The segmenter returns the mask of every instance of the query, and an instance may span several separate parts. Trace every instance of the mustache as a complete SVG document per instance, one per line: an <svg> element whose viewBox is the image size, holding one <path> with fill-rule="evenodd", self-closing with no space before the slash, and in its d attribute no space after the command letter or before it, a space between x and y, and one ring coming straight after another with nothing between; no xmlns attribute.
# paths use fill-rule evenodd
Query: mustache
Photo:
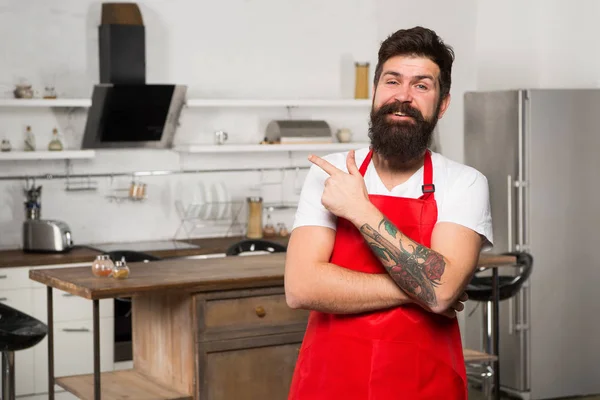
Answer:
<svg viewBox="0 0 600 400"><path fill-rule="evenodd" d="M424 117L420 111L412 107L409 104L396 101L395 102L386 104L380 107L376 114L381 116L389 114L401 113L407 116L411 117L417 121L425 121Z"/></svg>

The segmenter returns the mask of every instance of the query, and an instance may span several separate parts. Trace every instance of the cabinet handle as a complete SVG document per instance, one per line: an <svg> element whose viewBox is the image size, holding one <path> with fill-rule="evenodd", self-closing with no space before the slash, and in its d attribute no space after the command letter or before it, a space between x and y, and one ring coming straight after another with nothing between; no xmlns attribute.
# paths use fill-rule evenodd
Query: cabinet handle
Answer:
<svg viewBox="0 0 600 400"><path fill-rule="evenodd" d="M61 295L64 297L74 297L74 295L69 293L65 293Z"/></svg>
<svg viewBox="0 0 600 400"><path fill-rule="evenodd" d="M1 297L3 298L0 298L0 301L6 301L9 299L5 297Z"/></svg>
<svg viewBox="0 0 600 400"><path fill-rule="evenodd" d="M5 279L9 276L6 275L0 275L0 279Z"/></svg>
<svg viewBox="0 0 600 400"><path fill-rule="evenodd" d="M255 309L256 315L261 318L264 318L262 317L266 316L266 312L264 308L261 306L257 306Z"/></svg>
<svg viewBox="0 0 600 400"><path fill-rule="evenodd" d="M61 329L65 332L90 332L90 329L86 328L63 328L65 329Z"/></svg>

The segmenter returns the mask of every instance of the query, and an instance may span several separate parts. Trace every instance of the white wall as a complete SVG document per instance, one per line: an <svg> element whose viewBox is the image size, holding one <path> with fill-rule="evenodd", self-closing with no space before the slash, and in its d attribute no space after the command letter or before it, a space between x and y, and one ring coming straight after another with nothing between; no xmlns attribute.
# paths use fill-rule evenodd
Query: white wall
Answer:
<svg viewBox="0 0 600 400"><path fill-rule="evenodd" d="M596 87L600 72L600 59L594 51L599 5L592 0L579 1L576 6L565 0L504 1L468 0L459 2L370 0L284 2L273 0L235 0L212 2L146 0L139 2L146 27L148 82L171 82L187 84L190 97L249 98L352 98L353 89L353 61L370 61L372 75L380 42L396 29L422 25L436 30L455 50L451 107L439 124L441 150L447 157L463 161L463 93L468 90L485 90L524 87ZM54 84L62 97L88 97L98 76L97 26L100 19L100 1L86 0L34 1L0 0L0 55L0 95L10 98L12 85L24 78L41 91L45 84ZM203 174L147 178L150 199L144 204L114 204L105 198L112 187L126 187L130 178L97 180L101 189L94 193L64 192L64 181L43 181L43 218L59 218L70 224L77 243L172 238L179 223L173 206L180 182L211 182L223 177L238 200L258 192L251 190L262 179L258 173L231 174ZM271 119L296 118L325 119L334 130L347 126L355 132L355 140L365 141L369 109L292 109L290 115L285 108L244 109L195 109L185 109L175 143L211 143L213 130L226 129L233 143L257 143L262 138L265 126ZM302 153L290 159L287 154L234 156L230 155L180 155L171 151L99 151L95 160L73 162L73 173L103 172L253 166L308 165ZM53 127L58 127L70 148L79 148L86 112L58 110L0 108L0 138L8 138L16 149L21 148L24 126L32 125L40 148L46 147ZM23 213L22 181L0 181L0 246L19 246ZM0 163L0 174L64 173L64 163L57 162ZM275 184L264 188L265 197L279 201L282 191ZM223 227L204 227L194 235L208 235L225 231ZM277 219L291 224L293 212L279 213ZM293 190L283 189L284 196L292 202L297 195Z"/></svg>
<svg viewBox="0 0 600 400"><path fill-rule="evenodd" d="M211 2L179 1L139 1L146 28L147 82L170 82L187 84L190 98L351 98L353 94L353 61L372 60L376 52L374 5L369 0L284 2L274 0ZM60 97L89 97L93 84L98 81L97 29L100 19L100 1L65 0L51 1L0 1L0 34L5 38L0 45L3 62L0 66L0 82L4 97L11 97L12 86L24 78L41 91L45 84L54 84ZM295 200L297 193L292 187L305 177L303 170L297 179L292 171L287 186L258 184L282 180L278 172L262 176L258 173L193 174L146 178L150 198L144 203L111 203L106 198L113 188L127 187L130 178L98 178L99 191L85 193L65 192L63 180L43 181L42 217L64 220L71 225L76 243L160 239L173 237L180 222L174 207L175 200L181 197L180 187L195 187L201 181L207 184L223 179L236 199L241 201L250 194L262 194L266 201ZM185 109L175 143L211 143L213 130L226 129L233 143L257 143L262 139L265 126L271 119L296 118L326 119L334 130L347 126L355 132L355 140L365 141L369 109L292 109L290 115L285 108L247 109ZM72 173L255 167L308 166L305 154L293 155L182 155L169 151L100 151L94 160L73 162ZM0 109L0 137L9 139L16 150L22 148L24 127L31 124L40 148L46 148L55 125L64 134L68 148L79 148L85 120L84 110L68 114L66 110ZM23 209L22 181L0 181L0 194L3 206L0 210L0 246L9 247L19 246ZM64 162L44 162L0 163L1 175L64 173ZM219 225L202 227L193 236L202 236L223 233L228 229L227 221ZM275 212L274 222L292 223L293 212Z"/></svg>
<svg viewBox="0 0 600 400"><path fill-rule="evenodd" d="M478 0L477 5L477 31L476 38L477 90L500 90L522 88L581 88L598 87L600 82L600 58L596 50L600 27L597 22L600 15L600 3L593 0L580 0L575 2L564 0L532 0L528 1L510 0L506 1Z"/></svg>
<svg viewBox="0 0 600 400"><path fill-rule="evenodd" d="M446 5L439 9L433 0L418 7L407 1L397 2L354 0L287 2L272 0L236 0L206 3L188 0L170 1L147 0L139 2L146 28L147 82L171 82L187 84L189 97L217 98L352 98L354 82L353 61L370 61L372 76L380 41L397 29L422 24L437 30L457 50L452 107L440 125L442 151L451 158L462 160L462 90L472 84L471 62L474 21L473 0L460 6L462 24L443 18L452 9ZM100 2L88 0L34 1L4 1L0 2L0 33L7 39L0 44L3 62L0 66L0 82L4 97L11 97L11 87L24 78L40 91L48 84L55 85L61 97L88 97L98 76L97 26L100 19ZM111 203L105 197L115 187L126 187L130 178L98 179L99 191L91 193L65 192L63 180L43 181L42 217L61 219L70 224L77 243L170 238L180 224L173 202L182 195L177 190L184 181L187 186L224 179L238 201L250 194L262 193L266 200L279 201L283 195L290 202L298 196L295 190L274 185L262 185L262 191L255 190L259 182L276 180L254 173L188 174L184 176L146 178L149 188L149 200L143 204ZM356 141L367 141L368 109L292 109L290 114L283 108L247 109L190 109L185 109L174 143L212 143L212 131L225 129L234 143L256 143L261 140L266 125L271 119L296 118L326 119L334 131L342 127L352 128ZM73 162L72 173L166 170L184 168L204 169L220 167L306 165L305 154L289 155L209 155L179 155L171 151L100 151L94 160ZM0 137L9 139L16 149L21 148L25 125L31 125L40 148L47 146L53 127L58 127L70 148L79 148L85 120L85 111L0 109ZM23 217L22 181L0 181L4 207L0 211L0 247L20 246L20 228ZM0 165L1 174L65 173L64 162L45 162L39 163L24 162ZM201 228L194 236L224 233L225 225ZM294 212L277 212L275 220L291 224ZM397 13L399 7L406 8L407 12Z"/></svg>

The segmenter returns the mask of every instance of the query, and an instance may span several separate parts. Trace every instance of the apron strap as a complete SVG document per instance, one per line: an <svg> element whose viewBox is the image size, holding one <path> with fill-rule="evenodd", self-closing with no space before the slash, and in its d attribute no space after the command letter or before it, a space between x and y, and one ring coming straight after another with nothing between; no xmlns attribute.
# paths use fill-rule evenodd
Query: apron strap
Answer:
<svg viewBox="0 0 600 400"><path fill-rule="evenodd" d="M433 183L433 170L431 158L431 152L428 150L426 150L424 160L424 172L422 190L423 195L419 198L423 200L428 200L433 199L435 190L435 186Z"/></svg>
<svg viewBox="0 0 600 400"><path fill-rule="evenodd" d="M366 157L361 165L359 169L359 171L364 178L365 173L372 158L373 153L373 149L371 148L368 153Z"/></svg>
<svg viewBox="0 0 600 400"><path fill-rule="evenodd" d="M422 191L423 195L418 199L427 200L434 200L435 185L433 183L433 170L431 158L431 152L428 150L426 150L424 160L424 175L423 180ZM373 152L371 148L366 157L360 167L359 171L363 177L372 158Z"/></svg>

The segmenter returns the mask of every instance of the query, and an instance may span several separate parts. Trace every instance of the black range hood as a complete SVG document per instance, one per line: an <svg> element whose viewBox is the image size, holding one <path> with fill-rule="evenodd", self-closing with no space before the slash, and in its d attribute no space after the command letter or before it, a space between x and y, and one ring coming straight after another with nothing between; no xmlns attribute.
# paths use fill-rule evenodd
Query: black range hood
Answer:
<svg viewBox="0 0 600 400"><path fill-rule="evenodd" d="M187 87L183 85L167 84L146 84L145 55L145 29L138 6L133 3L102 3L102 22L99 29L100 84L94 86L91 106L88 113L82 146L83 149L105 148L171 148L180 113L185 101Z"/></svg>

